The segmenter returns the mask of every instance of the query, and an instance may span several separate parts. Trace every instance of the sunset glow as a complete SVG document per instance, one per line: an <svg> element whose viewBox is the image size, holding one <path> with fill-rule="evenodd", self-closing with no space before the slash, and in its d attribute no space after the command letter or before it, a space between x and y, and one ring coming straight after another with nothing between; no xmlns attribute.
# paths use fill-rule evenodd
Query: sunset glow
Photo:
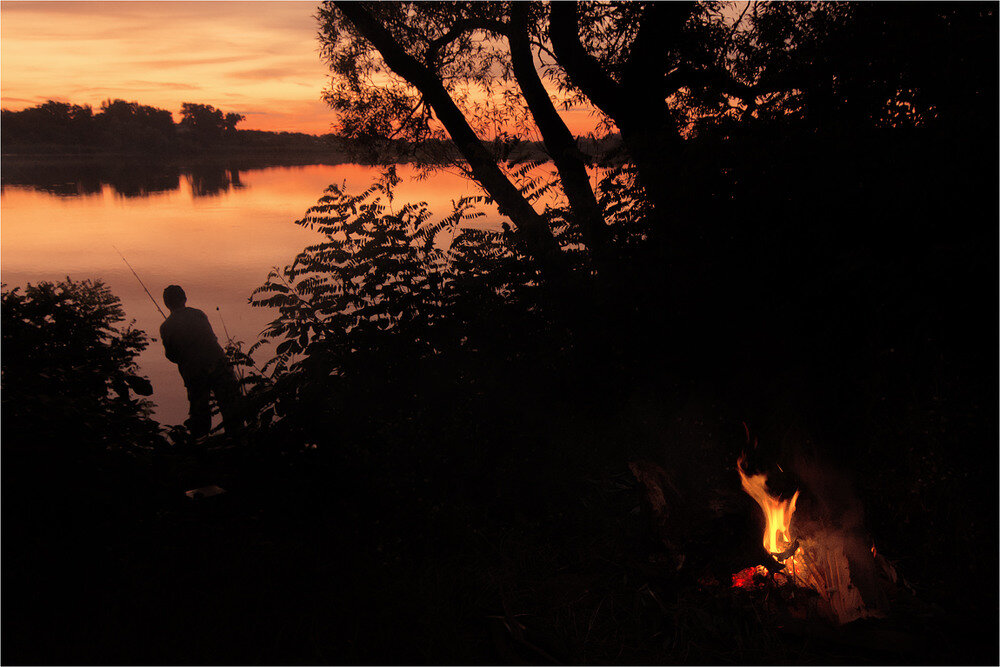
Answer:
<svg viewBox="0 0 1000 667"><path fill-rule="evenodd" d="M316 43L315 2L5 2L0 3L0 70L3 108L18 110L50 99L98 107L103 99L118 98L167 109L177 114L182 102L204 103L247 116L240 128L327 133L335 117L319 97L327 74Z"/></svg>
<svg viewBox="0 0 1000 667"><path fill-rule="evenodd" d="M181 102L203 103L247 116L239 128L319 134L330 132L335 116L320 98L328 72L318 53L316 11L318 2L293 0L286 2L51 2L7 1L0 3L0 95L4 109L18 110L51 100L98 107L104 99L117 98L171 110L178 121ZM588 108L562 112L571 131L583 134L592 131L597 122Z"/></svg>

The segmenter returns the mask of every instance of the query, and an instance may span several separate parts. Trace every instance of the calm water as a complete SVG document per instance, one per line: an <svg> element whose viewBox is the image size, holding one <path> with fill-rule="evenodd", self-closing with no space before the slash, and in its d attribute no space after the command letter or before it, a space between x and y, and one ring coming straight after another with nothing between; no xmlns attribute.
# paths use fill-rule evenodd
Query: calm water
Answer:
<svg viewBox="0 0 1000 667"><path fill-rule="evenodd" d="M119 248L159 302L163 287L174 282L185 288L189 305L206 311L220 340L224 341L222 317L231 336L251 344L274 315L270 310L249 307L248 297L272 268L286 266L302 248L321 237L294 224L331 183L346 184L350 191L361 191L378 176L378 168L349 164L237 168L215 165L192 167L131 165L120 163L27 165L4 160L0 202L0 279L10 287L47 280L100 278L122 299L127 316L154 338L162 318L112 246ZM139 357L141 368L153 384L157 418L164 424L181 423L187 416L186 394L175 366L166 360L158 339ZM412 181L413 169L402 164L396 168L404 180L397 189L397 202L427 201L433 213L448 214L451 200L476 193L468 182L453 173L439 173L426 181ZM269 357L268 345L254 356L259 363Z"/></svg>

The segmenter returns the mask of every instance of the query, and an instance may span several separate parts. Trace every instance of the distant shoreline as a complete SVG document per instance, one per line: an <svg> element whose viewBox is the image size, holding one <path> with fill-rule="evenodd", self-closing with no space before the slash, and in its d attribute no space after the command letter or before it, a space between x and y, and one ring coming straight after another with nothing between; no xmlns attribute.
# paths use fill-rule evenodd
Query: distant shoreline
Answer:
<svg viewBox="0 0 1000 667"><path fill-rule="evenodd" d="M349 152L335 149L283 150L236 149L213 152L183 153L101 152L0 152L0 160L14 162L18 164L75 163L100 162L111 160L121 160L136 163L191 163L229 161L234 159L296 161L309 160L311 164L338 164L351 161L352 157Z"/></svg>
<svg viewBox="0 0 1000 667"><path fill-rule="evenodd" d="M424 146L405 145L401 142L376 147L337 137L335 141L328 141L327 145L299 146L222 145L199 150L133 151L77 150L63 146L8 147L0 145L0 159L22 165L34 164L43 165L99 163L113 161L124 161L136 164L206 164L235 161L270 162L282 164L340 164L349 162L363 164L403 164L417 162L444 164L462 157L449 142L438 142ZM534 155L540 152L530 144L525 146Z"/></svg>

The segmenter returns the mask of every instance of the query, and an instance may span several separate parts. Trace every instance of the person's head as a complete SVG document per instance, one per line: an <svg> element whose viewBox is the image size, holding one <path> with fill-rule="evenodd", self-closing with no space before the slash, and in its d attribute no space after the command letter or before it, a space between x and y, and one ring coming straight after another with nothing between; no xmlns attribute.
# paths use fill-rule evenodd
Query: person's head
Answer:
<svg viewBox="0 0 1000 667"><path fill-rule="evenodd" d="M163 290L163 302L171 311L184 307L186 303L186 295L183 289L177 285L170 285Z"/></svg>

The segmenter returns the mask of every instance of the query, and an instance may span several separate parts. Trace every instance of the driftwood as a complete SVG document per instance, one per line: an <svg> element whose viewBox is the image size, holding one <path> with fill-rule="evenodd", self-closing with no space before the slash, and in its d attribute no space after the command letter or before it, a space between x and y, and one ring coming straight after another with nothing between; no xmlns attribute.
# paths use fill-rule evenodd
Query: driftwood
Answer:
<svg viewBox="0 0 1000 667"><path fill-rule="evenodd" d="M185 492L185 495L192 500L198 500L216 496L225 493L225 490L216 485L209 485L209 486L192 489Z"/></svg>
<svg viewBox="0 0 1000 667"><path fill-rule="evenodd" d="M628 463L631 472L642 487L644 492L643 496L654 527L661 527L666 524L670 513L667 498L668 491L675 499L681 495L667 473L658 463L647 460L633 460Z"/></svg>

